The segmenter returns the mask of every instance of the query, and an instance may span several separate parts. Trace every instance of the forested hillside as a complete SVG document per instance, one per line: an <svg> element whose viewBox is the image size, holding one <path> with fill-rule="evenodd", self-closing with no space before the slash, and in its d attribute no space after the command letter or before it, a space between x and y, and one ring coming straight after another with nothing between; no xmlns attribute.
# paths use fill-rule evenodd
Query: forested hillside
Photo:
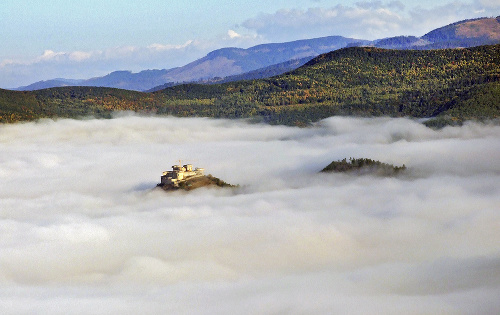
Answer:
<svg viewBox="0 0 500 315"><path fill-rule="evenodd" d="M423 51L409 50L389 50L365 47L351 47L321 55L294 71L268 79L241 81L215 85L203 85L189 84L172 87L152 93L143 93L108 88L74 87L57 88L30 92L0 91L0 121L7 122L36 119L42 117L73 117L89 115L108 117L113 110L130 110L182 116L235 117L257 117L271 123L298 125L303 125L334 115L441 117L450 121L469 119L498 118L500 113L500 45L470 48Z"/></svg>
<svg viewBox="0 0 500 315"><path fill-rule="evenodd" d="M303 65L314 57L304 57L306 58L294 59L281 63L262 68L241 74L224 77L215 77L210 79L195 81L197 82L171 83L164 84L151 89L144 92L153 92L165 89L166 88L178 85L190 83L201 84L218 84L237 81L246 80L251 80L262 79L280 75L287 72L292 71Z"/></svg>
<svg viewBox="0 0 500 315"><path fill-rule="evenodd" d="M269 122L291 124L303 124L333 115L394 116L429 117L448 114L459 120L477 118L498 117L500 112L500 45L462 49L456 49L425 51L412 51L386 50L375 48L351 48L343 49L319 56L300 68L287 74L263 80L243 81L214 86L183 85L157 92L164 99L163 104L169 104L161 109L168 113L185 115L195 106L197 112L203 115L224 117L261 116Z"/></svg>

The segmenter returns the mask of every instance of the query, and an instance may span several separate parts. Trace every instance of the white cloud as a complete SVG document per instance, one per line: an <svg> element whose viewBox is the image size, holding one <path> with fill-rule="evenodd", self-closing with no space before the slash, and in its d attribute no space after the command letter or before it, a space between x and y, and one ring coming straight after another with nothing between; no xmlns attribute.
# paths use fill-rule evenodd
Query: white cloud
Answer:
<svg viewBox="0 0 500 315"><path fill-rule="evenodd" d="M56 52L52 50L45 50L42 55L39 56L30 60L10 60L10 65L16 65L14 64L23 65L31 65L39 63L50 62L81 62L92 58L96 58L102 55L102 51L84 51L60 52Z"/></svg>
<svg viewBox="0 0 500 315"><path fill-rule="evenodd" d="M242 37L243 36L239 34L233 30L228 30L228 35L231 39L236 38Z"/></svg>
<svg viewBox="0 0 500 315"><path fill-rule="evenodd" d="M221 36L223 40L222 45L226 47L237 47L246 48L263 43L263 38L254 32L248 32L248 30L243 30L246 32L238 32L230 28L225 36Z"/></svg>
<svg viewBox="0 0 500 315"><path fill-rule="evenodd" d="M333 117L310 128L300 128L251 124L235 120L189 119L125 116L110 120L58 120L0 126L0 229L0 307L6 313L31 313L40 310L53 314L81 312L111 314L124 309L132 313L211 313L215 314L254 313L348 313L419 314L423 313L492 314L500 307L499 241L500 161L496 158L500 149L500 127L478 124L432 130L408 119L368 119ZM229 182L242 184L238 191L200 189L189 194L151 191L164 171L180 157ZM409 175L397 178L353 177L338 174L316 175L317 171L333 160L351 156L372 158L409 167Z"/></svg>
<svg viewBox="0 0 500 315"><path fill-rule="evenodd" d="M39 56L28 59L7 59L0 62L0 86L10 88L26 85L41 80L53 79L58 77L80 79L86 79L97 76L102 76L117 70L124 70L139 71L148 69L171 68L184 65L202 56L214 48L213 43L190 40L182 44L152 44L146 47L130 46L111 47L103 50L83 51L62 51L46 50Z"/></svg>
<svg viewBox="0 0 500 315"><path fill-rule="evenodd" d="M12 59L4 59L0 64L0 68L3 67L17 63L16 62L16 61Z"/></svg>
<svg viewBox="0 0 500 315"><path fill-rule="evenodd" d="M333 35L356 36L363 38L374 38L399 31L399 26L402 18L398 12L385 7L371 7L361 6L349 7L340 5L330 8L311 8L307 10L282 10L278 11L274 14L262 14L256 18L245 21L242 25L247 28L253 30L267 38L274 38L282 36L295 36L299 38L315 37Z"/></svg>
<svg viewBox="0 0 500 315"><path fill-rule="evenodd" d="M40 62L54 60L58 59L63 56L67 55L66 53L62 52L55 52L51 50L45 50L43 54L41 56L34 60L34 62Z"/></svg>
<svg viewBox="0 0 500 315"><path fill-rule="evenodd" d="M160 44L156 43L149 46L148 45L148 49L159 51L172 50L181 49L185 48L194 43L194 41L192 40L188 40L184 44L178 45L166 44Z"/></svg>
<svg viewBox="0 0 500 315"><path fill-rule="evenodd" d="M32 65L40 63L57 62L80 62L103 55L101 51L94 51L86 52L82 51L64 52L56 52L52 50L44 50L43 54L30 60L16 60L12 59L3 61L1 65L3 66L14 65Z"/></svg>
<svg viewBox="0 0 500 315"><path fill-rule="evenodd" d="M155 43L146 47L130 46L111 47L104 50L86 51L56 52L52 50L45 50L42 55L29 60L4 60L1 64L5 66L17 64L20 65L30 65L47 62L71 62L78 63L93 60L110 60L110 61L122 58L152 58L156 55L160 55L165 52L172 51L184 51L188 48L195 47L199 46L197 41L190 40L178 45L172 44L163 44Z"/></svg>
<svg viewBox="0 0 500 315"><path fill-rule="evenodd" d="M96 53L90 52L78 51L74 51L69 54L69 59L75 61L79 62L92 58L92 56Z"/></svg>
<svg viewBox="0 0 500 315"><path fill-rule="evenodd" d="M481 10L487 7L498 10L500 6L497 2L495 7L492 2L485 1L472 4L457 1L424 9L420 7L407 7L399 1L386 2L378 1L359 2L352 6L340 4L329 8L316 7L305 10L296 9L280 10L272 14L263 14L245 21L242 25L269 40L276 40L280 38L296 39L335 35L365 39L373 39L401 35L411 35L420 36L431 30L459 20L482 16Z"/></svg>

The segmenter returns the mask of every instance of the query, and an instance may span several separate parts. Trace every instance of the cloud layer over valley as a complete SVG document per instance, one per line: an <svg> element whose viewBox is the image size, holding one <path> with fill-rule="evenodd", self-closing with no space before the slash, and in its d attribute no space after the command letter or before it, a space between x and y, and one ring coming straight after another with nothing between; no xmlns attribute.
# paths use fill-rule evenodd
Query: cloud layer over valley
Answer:
<svg viewBox="0 0 500 315"><path fill-rule="evenodd" d="M122 116L109 120L43 120L38 122L0 126L0 313L95 314L177 313L250 314L326 314L339 313L362 314L496 314L500 308L500 185L500 126L471 124L434 131L410 119L369 119L334 117L307 128L253 124L243 121L188 118ZM228 182L242 185L236 190L203 189L168 194L153 190L162 173L181 158ZM407 175L387 178L316 173L330 162L348 157L365 157L408 167Z"/></svg>

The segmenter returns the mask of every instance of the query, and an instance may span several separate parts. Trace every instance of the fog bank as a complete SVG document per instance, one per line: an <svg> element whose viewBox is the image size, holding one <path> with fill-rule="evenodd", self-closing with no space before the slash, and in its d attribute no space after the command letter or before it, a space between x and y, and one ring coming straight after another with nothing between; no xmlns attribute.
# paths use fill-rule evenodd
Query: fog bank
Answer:
<svg viewBox="0 0 500 315"><path fill-rule="evenodd" d="M333 117L308 128L263 125L234 120L124 116L109 120L52 120L0 126L0 312L4 314L30 313L51 314L133 314L140 313L177 314L272 314L276 313L353 314L497 314L500 309L500 158L500 127L474 123L434 131L412 120L383 118L369 119ZM241 185L235 190L205 189L167 194L153 189L164 172L181 158L230 183ZM364 157L409 167L406 175L388 178L316 173L332 161L352 157Z"/></svg>

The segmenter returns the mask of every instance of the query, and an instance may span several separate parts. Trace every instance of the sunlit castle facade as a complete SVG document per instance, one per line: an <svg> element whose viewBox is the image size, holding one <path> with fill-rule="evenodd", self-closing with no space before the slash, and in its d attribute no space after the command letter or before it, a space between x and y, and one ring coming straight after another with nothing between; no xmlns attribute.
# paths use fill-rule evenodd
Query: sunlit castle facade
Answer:
<svg viewBox="0 0 500 315"><path fill-rule="evenodd" d="M190 164L183 165L182 166L180 162L179 165L172 165L172 171L166 171L162 173L161 180L161 184L166 185L172 185L176 187L182 182L192 178L199 177L204 175L204 168L197 168L193 170L193 166Z"/></svg>

